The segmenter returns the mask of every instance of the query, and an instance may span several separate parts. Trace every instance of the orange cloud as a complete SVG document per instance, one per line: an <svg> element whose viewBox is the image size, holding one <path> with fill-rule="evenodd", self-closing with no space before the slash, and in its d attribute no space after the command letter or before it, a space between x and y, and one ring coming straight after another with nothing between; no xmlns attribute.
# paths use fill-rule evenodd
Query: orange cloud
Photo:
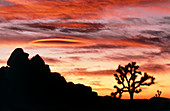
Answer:
<svg viewBox="0 0 170 111"><path fill-rule="evenodd" d="M55 27L53 28L61 27L66 28L64 27L69 28L91 28L100 27L98 28L104 27L104 25L95 23L81 23L72 22L68 23L58 23L44 24L28 24L28 26L35 27L35 28L38 27L46 28Z"/></svg>
<svg viewBox="0 0 170 111"><path fill-rule="evenodd" d="M41 39L35 40L29 43L32 45L39 46L55 47L74 47L87 46L91 44L93 44L88 41L89 40L84 39L76 38L78 39L73 38L75 39L63 38L52 38L48 39Z"/></svg>
<svg viewBox="0 0 170 111"><path fill-rule="evenodd" d="M27 46L27 41L19 40L12 40L8 39L10 40L0 40L1 44L0 43L0 47L6 46L11 47L11 46L14 47L12 46L17 47L15 46L23 47Z"/></svg>
<svg viewBox="0 0 170 111"><path fill-rule="evenodd" d="M134 39L135 40L128 39L126 40L122 39L123 40L115 39L111 39L107 38L109 39L93 39L93 43L94 42L98 44L113 45L118 46L133 47L139 47L154 48L158 48L159 50L159 47L158 46L145 43L139 42L141 41L137 41Z"/></svg>
<svg viewBox="0 0 170 111"><path fill-rule="evenodd" d="M62 74L72 74L78 76L111 76L116 72L113 70L103 70L91 71L87 71L87 69L85 68L78 68L74 69L72 71L66 72L62 72Z"/></svg>
<svg viewBox="0 0 170 111"><path fill-rule="evenodd" d="M7 0L10 2L15 4L11 6L5 6L1 7L0 12L0 16L3 17L10 19L18 19L22 18L27 19L48 18L64 18L68 19L69 18L76 19L89 18L91 19L100 18L100 16L98 16L101 11L105 10L106 7L121 6L119 5L129 6L127 5L136 6L149 2L155 3L157 2L162 3L168 1L168 0L155 1L153 0L99 0L90 0L92 1L86 0L74 0L70 1L52 0L30 0L32 1L24 0ZM114 12L114 16L124 16L119 14L113 10L111 11ZM159 10L163 8L164 7L161 7L157 9ZM150 9L154 9L154 10L156 9L152 8Z"/></svg>
<svg viewBox="0 0 170 111"><path fill-rule="evenodd" d="M96 45L96 48L100 48L101 44L104 44L106 48L107 44L109 47L111 44L111 46L128 47L140 47L151 48L155 48L159 49L161 48L155 45L145 43L141 43L137 41L133 40L124 40L112 39L106 38L108 39L100 38L83 38L71 37L71 36L67 38L67 35L66 38L54 38L40 39L34 40L29 43L30 45L37 46L55 47L82 47L86 48L87 46L87 48L91 46L93 47L91 48L95 48Z"/></svg>

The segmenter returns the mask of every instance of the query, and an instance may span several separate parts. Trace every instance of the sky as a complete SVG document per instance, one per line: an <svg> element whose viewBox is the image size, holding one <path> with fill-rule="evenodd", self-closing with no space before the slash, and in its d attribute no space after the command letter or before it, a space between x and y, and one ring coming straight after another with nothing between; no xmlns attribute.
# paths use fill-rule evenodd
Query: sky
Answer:
<svg viewBox="0 0 170 111"><path fill-rule="evenodd" d="M162 97L170 98L170 0L0 0L0 66L5 66L8 59L11 53L15 48L19 47L23 48L25 52L30 53L29 58L31 58L37 54L38 54L45 60L46 64L50 65L51 71L58 72L65 77L67 81L71 81L75 83L80 83L89 86L101 96L109 95L116 90L112 87L117 83L113 75L118 67L118 65L125 65L130 62L135 61L140 66L139 70L155 77L156 79L154 85L147 87L143 87L141 92L133 97L139 99L143 98L147 99L153 97L158 89L162 91ZM123 98L129 98L128 94L123 94Z"/></svg>

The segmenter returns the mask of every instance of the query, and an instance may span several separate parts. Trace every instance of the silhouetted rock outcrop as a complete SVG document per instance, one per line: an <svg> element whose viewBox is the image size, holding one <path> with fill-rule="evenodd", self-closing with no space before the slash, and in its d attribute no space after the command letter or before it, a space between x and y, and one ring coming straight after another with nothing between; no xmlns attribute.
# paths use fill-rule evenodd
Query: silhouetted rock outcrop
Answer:
<svg viewBox="0 0 170 111"><path fill-rule="evenodd" d="M33 57L29 61L28 56L28 54L24 52L22 48L16 48L12 53L7 63L7 65L9 66L0 68L0 90L1 88L0 95L1 100L0 103L1 103L0 110L2 111L6 111L8 110L13 111L14 109L19 110L30 110L34 109L35 110L39 110L51 107L55 107L59 104L71 105L72 104L80 104L93 102L94 100L95 99L92 99L97 97L97 93L92 92L92 91L91 87L85 86L81 84L76 84L69 82L69 83L58 73L52 73L50 70L49 66L45 64L44 60L38 55L37 55Z"/></svg>
<svg viewBox="0 0 170 111"><path fill-rule="evenodd" d="M16 68L20 66L20 67L24 65L27 65L29 61L28 56L30 55L26 53L22 50L24 49L18 48L14 50L11 55L7 62L7 65L11 67L12 68Z"/></svg>

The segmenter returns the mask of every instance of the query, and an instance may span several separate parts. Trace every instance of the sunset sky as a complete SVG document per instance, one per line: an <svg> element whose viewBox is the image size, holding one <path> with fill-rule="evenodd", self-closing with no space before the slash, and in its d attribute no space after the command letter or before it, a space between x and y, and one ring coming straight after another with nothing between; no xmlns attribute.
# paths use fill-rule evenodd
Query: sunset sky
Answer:
<svg viewBox="0 0 170 111"><path fill-rule="evenodd" d="M81 83L92 87L93 91L97 91L99 95L103 96L115 91L116 90L112 87L117 84L113 76L119 64L121 65L125 65L135 60L140 67L139 70L155 77L155 84L149 87L142 87L143 91L140 93L135 95L134 98L150 98L154 96L157 90L161 90L164 93L160 96L170 98L170 0L0 0L0 66L5 66L7 60L14 49L18 47L23 47L24 51L30 54L29 59L38 53L50 67L53 72L58 72L65 77L67 81L72 81L75 83ZM122 98L129 98L128 94L124 94Z"/></svg>

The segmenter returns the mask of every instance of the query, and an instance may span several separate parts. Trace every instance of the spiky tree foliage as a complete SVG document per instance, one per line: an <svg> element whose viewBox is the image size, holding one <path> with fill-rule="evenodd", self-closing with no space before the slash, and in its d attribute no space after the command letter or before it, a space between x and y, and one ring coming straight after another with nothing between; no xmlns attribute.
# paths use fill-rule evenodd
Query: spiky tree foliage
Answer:
<svg viewBox="0 0 170 111"><path fill-rule="evenodd" d="M158 90L157 89L157 94L155 94L155 97L160 97L160 96L162 93L162 91Z"/></svg>
<svg viewBox="0 0 170 111"><path fill-rule="evenodd" d="M143 90L139 87L144 86L149 86L153 84L154 84L154 82L155 78L153 76L149 76L146 72L143 74L142 75L141 71L137 71L137 69L140 67L136 65L136 62L131 62L133 63L130 63L124 67L119 65L118 69L115 71L119 73L118 74L114 74L115 80L116 78L117 83L120 87L119 88L116 84L114 87L117 91L113 93L112 94L111 92L112 96L116 97L117 94L119 94L119 98L121 98L123 92L128 92L130 95L130 99L133 100L134 93L139 93Z"/></svg>
<svg viewBox="0 0 170 111"><path fill-rule="evenodd" d="M112 92L111 95L111 97L115 97L116 98L117 94L119 99L120 99L122 95L123 91L121 87L121 90L119 87L115 86L113 87L116 88L117 91L116 92ZM119 95L118 96L118 94L119 94Z"/></svg>

